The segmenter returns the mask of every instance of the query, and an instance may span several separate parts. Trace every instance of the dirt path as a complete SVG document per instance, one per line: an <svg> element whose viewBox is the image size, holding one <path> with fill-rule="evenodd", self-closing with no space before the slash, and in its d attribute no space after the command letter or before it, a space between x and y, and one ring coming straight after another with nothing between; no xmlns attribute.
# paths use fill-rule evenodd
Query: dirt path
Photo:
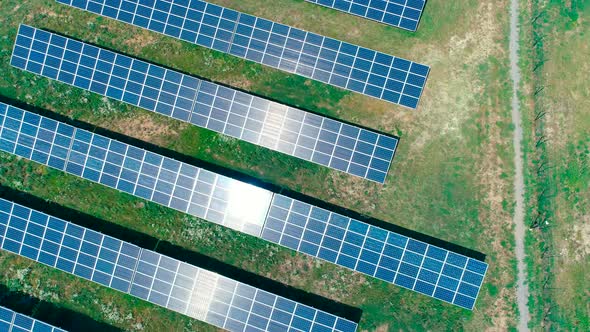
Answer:
<svg viewBox="0 0 590 332"><path fill-rule="evenodd" d="M517 301L519 313L518 331L528 331L528 325L530 318L528 303L528 285L525 283L526 279L525 252L524 245L525 235L524 214L524 192L523 161L522 148L521 144L523 136L521 117L519 106L518 91L520 85L519 54L519 29L518 25L519 21L519 15L518 0L511 0L510 13L510 38L509 42L510 56L510 73L513 83L512 108L512 121L514 125L513 139L515 172L514 183L514 188L516 203L513 219L515 227L514 231L515 235L515 252L517 260Z"/></svg>

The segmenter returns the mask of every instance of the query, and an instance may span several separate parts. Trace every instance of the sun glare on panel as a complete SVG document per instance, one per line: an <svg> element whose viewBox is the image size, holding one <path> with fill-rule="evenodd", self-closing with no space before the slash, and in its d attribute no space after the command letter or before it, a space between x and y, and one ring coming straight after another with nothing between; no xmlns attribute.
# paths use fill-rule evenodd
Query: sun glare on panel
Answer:
<svg viewBox="0 0 590 332"><path fill-rule="evenodd" d="M236 181L232 181L229 190L230 194L228 204L226 218L224 222L225 225L252 235L259 236L265 221L266 215L269 208L272 197L272 193L268 191L243 182Z"/></svg>

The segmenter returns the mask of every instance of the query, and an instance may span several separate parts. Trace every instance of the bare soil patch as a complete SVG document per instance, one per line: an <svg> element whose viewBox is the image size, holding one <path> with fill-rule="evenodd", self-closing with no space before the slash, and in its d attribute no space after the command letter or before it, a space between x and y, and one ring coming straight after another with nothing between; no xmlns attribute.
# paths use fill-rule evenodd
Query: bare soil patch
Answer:
<svg viewBox="0 0 590 332"><path fill-rule="evenodd" d="M132 38L128 38L123 41L123 44L130 48L135 52L139 52L143 48L152 45L156 43L160 40L155 34L142 28L139 32L134 34Z"/></svg>
<svg viewBox="0 0 590 332"><path fill-rule="evenodd" d="M563 240L561 243L562 249L560 250L561 256L560 258L570 263L574 262L581 263L590 257L590 215L580 216L580 223L577 223L572 226L571 231L566 233Z"/></svg>
<svg viewBox="0 0 590 332"><path fill-rule="evenodd" d="M160 145L167 145L170 139L172 139L176 136L189 125L176 122L173 124L166 120L160 121L156 120L153 115L143 114L133 114L133 115L121 118L116 120L111 124L111 128L121 133L144 141L148 141Z"/></svg>

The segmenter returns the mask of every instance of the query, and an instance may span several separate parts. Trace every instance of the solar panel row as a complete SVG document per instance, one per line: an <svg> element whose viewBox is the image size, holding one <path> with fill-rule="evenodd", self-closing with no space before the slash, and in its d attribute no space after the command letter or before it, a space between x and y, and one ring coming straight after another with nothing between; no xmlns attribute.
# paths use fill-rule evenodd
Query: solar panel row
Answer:
<svg viewBox="0 0 590 332"><path fill-rule="evenodd" d="M369 19L393 26L412 31L416 31L426 0L305 0L307 1Z"/></svg>
<svg viewBox="0 0 590 332"><path fill-rule="evenodd" d="M114 0L57 0L59 2L192 43L289 72L325 83L411 108L416 108L429 72L429 67L424 65L330 38L198 0L178 0L168 1L160 0L132 1Z"/></svg>
<svg viewBox="0 0 590 332"><path fill-rule="evenodd" d="M352 322L313 308L224 277L157 253L110 237L0 198L0 248L80 277L134 296L230 331L356 331L356 324Z"/></svg>
<svg viewBox="0 0 590 332"><path fill-rule="evenodd" d="M235 180L126 144L28 112L0 103L0 127L2 131L0 135L0 149L66 172L172 208L255 236L259 236L272 195L269 191Z"/></svg>
<svg viewBox="0 0 590 332"><path fill-rule="evenodd" d="M7 308L0 306L0 332L65 332L64 330L54 327L41 321L19 313L17 313ZM0 236L0 243L1 241L1 234Z"/></svg>
<svg viewBox="0 0 590 332"><path fill-rule="evenodd" d="M441 248L346 217L279 194L275 194L261 237L267 240L377 278L456 305L468 309L473 308L487 269L487 264Z"/></svg>
<svg viewBox="0 0 590 332"><path fill-rule="evenodd" d="M380 183L384 182L398 143L397 139L286 106L141 61L126 56L21 24L17 37L11 62L13 66L155 112L280 152Z"/></svg>
<svg viewBox="0 0 590 332"><path fill-rule="evenodd" d="M485 263L477 261L365 224L248 184L224 177L162 156L12 107L0 103L0 149L102 184L267 240L293 249L417 291L469 309L472 308L487 267ZM340 220L338 227L326 227L327 221ZM403 241L417 244L407 250ZM352 225L358 228L352 233ZM369 240L373 233L376 238Z"/></svg>

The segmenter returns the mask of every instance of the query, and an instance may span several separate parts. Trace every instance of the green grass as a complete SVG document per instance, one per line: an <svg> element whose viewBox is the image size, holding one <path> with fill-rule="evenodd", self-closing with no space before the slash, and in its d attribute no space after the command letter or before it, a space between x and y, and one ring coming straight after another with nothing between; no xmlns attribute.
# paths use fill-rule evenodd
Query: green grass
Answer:
<svg viewBox="0 0 590 332"><path fill-rule="evenodd" d="M530 71L542 60L547 60L527 80L531 86L546 87L542 93L530 94L524 98L525 104L533 105L527 109L531 124L536 111L547 110L547 114L529 128L539 137L543 135L547 140L546 144L537 145L534 137L530 137L527 145L530 158L527 182L532 191L528 198L530 208L529 223L539 211L546 214L548 223L530 233L527 239L528 260L530 281L532 321L531 325L553 330L590 330L590 309L587 305L590 300L590 294L584 290L590 289L590 284L587 276L590 266L589 249L590 237L587 231L590 209L590 172L587 165L590 161L590 120L587 81L575 74L589 69L586 59L590 53L586 40L590 31L590 25L581 18L590 15L590 8L585 1L572 1L567 3L552 1L545 3L531 1L533 13L525 12L523 20L542 13L524 39L523 43L527 61L522 66ZM544 162L549 165L545 171L538 173L537 168ZM544 37L535 43L535 35ZM542 191L550 194L541 196Z"/></svg>
<svg viewBox="0 0 590 332"><path fill-rule="evenodd" d="M432 65L432 71L418 111L412 111L190 45L63 6L51 0L2 1L0 13L5 19L0 29L0 95L103 128L123 133L173 151L247 174L276 185L293 190L484 253L491 265L474 312L469 312L298 254L253 238L11 156L0 154L0 184L87 214L127 229L156 238L300 289L362 309L361 329L370 330L480 330L492 327L514 325L515 310L511 293L514 277L510 220L511 184L512 169L509 118L509 89L505 58L507 19L503 6L481 8L479 1L429 1L419 32L413 34L298 1L283 0L268 6L254 0L227 3L231 7ZM330 116L402 136L402 140L386 184L382 186L332 171L271 151L186 125L11 68L8 63L16 30L21 21L122 52ZM138 312L145 330L158 330L164 325L176 330L199 330L202 325L117 293L81 281L74 284L90 294L71 303L61 288L32 287L38 279L53 280L55 284L71 285L75 279L33 264L30 275L12 288L41 297L44 291L57 295L56 303L125 329L133 329L133 321L116 322L107 318L109 313L89 303L92 298L117 307L120 312ZM0 270L0 281L6 285L26 262L6 253L0 256L6 269Z"/></svg>

